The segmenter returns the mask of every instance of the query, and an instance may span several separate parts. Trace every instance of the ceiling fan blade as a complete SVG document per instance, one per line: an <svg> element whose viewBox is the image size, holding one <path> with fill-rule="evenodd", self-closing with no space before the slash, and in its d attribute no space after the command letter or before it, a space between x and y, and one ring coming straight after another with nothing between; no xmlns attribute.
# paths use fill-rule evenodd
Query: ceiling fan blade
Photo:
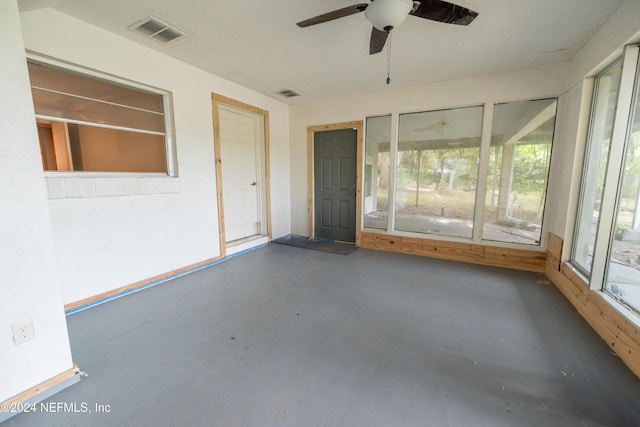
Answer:
<svg viewBox="0 0 640 427"><path fill-rule="evenodd" d="M419 17L445 23L460 25L469 25L478 15L478 13L467 8L460 6L441 0L421 0L419 6L409 14Z"/></svg>
<svg viewBox="0 0 640 427"><path fill-rule="evenodd" d="M301 21L296 24L300 27L305 27L322 23L326 22L351 15L364 11L367 7L369 3L361 3L332 11Z"/></svg>
<svg viewBox="0 0 640 427"><path fill-rule="evenodd" d="M378 53L382 51L384 47L388 37L388 32L379 30L372 26L372 31L370 41L370 55Z"/></svg>

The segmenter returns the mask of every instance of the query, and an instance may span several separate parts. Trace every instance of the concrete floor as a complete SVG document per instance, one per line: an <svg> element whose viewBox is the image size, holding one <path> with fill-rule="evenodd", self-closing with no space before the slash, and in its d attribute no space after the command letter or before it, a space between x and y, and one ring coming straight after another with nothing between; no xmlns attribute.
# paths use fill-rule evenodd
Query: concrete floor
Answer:
<svg viewBox="0 0 640 427"><path fill-rule="evenodd" d="M542 275L362 249L344 256L279 245L271 245L192 274L70 316L68 320L74 360L90 377L49 399L54 402L109 406L109 413L23 413L7 421L7 426L526 426L636 426L640 424L640 383L552 285L541 283Z"/></svg>

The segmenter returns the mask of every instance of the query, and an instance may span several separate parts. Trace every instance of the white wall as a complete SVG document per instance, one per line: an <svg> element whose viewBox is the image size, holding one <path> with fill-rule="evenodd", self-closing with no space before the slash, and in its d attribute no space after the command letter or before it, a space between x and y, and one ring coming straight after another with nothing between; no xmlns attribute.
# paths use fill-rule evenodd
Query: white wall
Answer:
<svg viewBox="0 0 640 427"><path fill-rule="evenodd" d="M565 89L567 63L560 63L526 69L465 78L412 87L392 89L381 92L332 100L324 102L296 105L291 107L290 119L291 161L291 206L292 234L307 235L307 144L306 127L310 126L364 119L369 116L401 112L407 112L458 107L496 102L503 102L560 96Z"/></svg>
<svg viewBox="0 0 640 427"><path fill-rule="evenodd" d="M71 368L72 363L53 246L53 240L32 105L17 5L16 1L0 1L0 77L0 169L4 172L0 176L0 262L2 273L0 285L0 402ZM33 319L35 340L26 342L18 346L14 345L11 324L28 319Z"/></svg>
<svg viewBox="0 0 640 427"><path fill-rule="evenodd" d="M640 41L640 2L636 0L628 0L620 6L610 18L573 58L567 65L567 92L561 97L558 114L556 140L562 143L554 145L550 176L547 208L545 221L547 230L561 236L565 240L564 251L564 260L570 255L573 229L580 187L584 151L587 139L592 90L592 81L589 77L595 75L622 54L622 48L627 44Z"/></svg>
<svg viewBox="0 0 640 427"><path fill-rule="evenodd" d="M627 0L622 4L599 30L574 57L571 61L568 86L573 86L586 76L592 76L602 68L607 66L614 58L620 56L624 45L640 41L640 0Z"/></svg>
<svg viewBox="0 0 640 427"><path fill-rule="evenodd" d="M547 194L547 202L545 216L545 230L564 237L567 219L567 213L575 209L576 198L575 194L577 189L572 183L575 177L580 180L582 165L581 161L582 147L580 139L584 137L583 133L577 134L578 127L584 128L588 123L588 111L590 107L590 92L583 90L583 84L578 84L560 97L558 107L556 122L557 127L553 149L549 175Z"/></svg>
<svg viewBox="0 0 640 427"><path fill-rule="evenodd" d="M273 238L290 233L289 182L289 118L287 105L154 51L52 9L43 9L21 13L25 47L31 51L172 92L174 107L179 178L159 178L150 184L156 194L116 196L92 197L99 183L75 178L49 180L51 220L64 301L68 303L179 268L219 256L219 248L215 180L212 114L210 93L214 92L252 105L270 112L271 191ZM108 182L113 194L122 194L122 186L132 186L131 181L119 182Z"/></svg>

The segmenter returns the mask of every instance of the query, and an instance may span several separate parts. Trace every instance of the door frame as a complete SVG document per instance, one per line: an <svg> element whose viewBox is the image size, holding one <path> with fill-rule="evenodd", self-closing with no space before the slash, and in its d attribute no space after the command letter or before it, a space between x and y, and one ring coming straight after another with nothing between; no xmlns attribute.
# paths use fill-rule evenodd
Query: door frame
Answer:
<svg viewBox="0 0 640 427"><path fill-rule="evenodd" d="M220 257L225 257L227 246L225 234L223 184L222 177L222 157L221 159L219 108L221 104L262 116L264 124L264 177L265 193L265 204L267 224L267 235L268 241L272 241L272 233L270 185L270 160L269 137L269 112L259 108L216 93L211 93L212 105L213 124L214 138L214 148L216 179L216 187L218 210L218 223L220 250Z"/></svg>
<svg viewBox="0 0 640 427"><path fill-rule="evenodd" d="M314 192L315 188L314 171L314 142L315 132L349 129L356 130L356 226L355 246L360 246L361 241L362 209L362 189L363 185L362 181L363 177L362 173L363 165L363 120L355 121L312 126L307 126L307 132L308 184L308 234L309 238L315 238L315 225Z"/></svg>

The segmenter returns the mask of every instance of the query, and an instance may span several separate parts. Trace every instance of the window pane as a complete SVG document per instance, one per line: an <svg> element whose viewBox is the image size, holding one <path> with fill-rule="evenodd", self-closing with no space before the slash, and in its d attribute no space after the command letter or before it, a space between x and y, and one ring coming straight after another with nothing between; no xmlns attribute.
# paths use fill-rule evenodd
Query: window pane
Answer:
<svg viewBox="0 0 640 427"><path fill-rule="evenodd" d="M483 239L487 240L535 245L540 245L541 231L556 112L556 100L537 100L506 103L495 106L492 127L492 137L487 182L483 231Z"/></svg>
<svg viewBox="0 0 640 427"><path fill-rule="evenodd" d="M53 132L51 124L37 123L38 136L40 143L41 156L44 170L57 170L57 162L55 154L55 149L54 145Z"/></svg>
<svg viewBox="0 0 640 427"><path fill-rule="evenodd" d="M99 102L32 88L32 93L35 111L37 115L91 123L165 133L164 116L161 114L123 107L111 104Z"/></svg>
<svg viewBox="0 0 640 427"><path fill-rule="evenodd" d="M406 114L400 115L399 124L398 160L396 194L396 211L395 230L402 231L470 238L473 233L473 221L483 107L465 108Z"/></svg>
<svg viewBox="0 0 640 427"><path fill-rule="evenodd" d="M44 170L103 172L168 172L166 127L164 109L164 95L140 88L128 86L101 78L29 60L28 67Z"/></svg>
<svg viewBox="0 0 640 427"><path fill-rule="evenodd" d="M573 262L582 269L585 274L590 275L598 222L600 214L603 184L605 176L610 145L621 76L622 63L618 62L598 77L594 97L588 146L585 154L584 171L581 190L572 255Z"/></svg>
<svg viewBox="0 0 640 427"><path fill-rule="evenodd" d="M391 116L366 118L366 127L365 162L364 179L364 227L387 230L387 216L389 185Z"/></svg>
<svg viewBox="0 0 640 427"><path fill-rule="evenodd" d="M166 157L164 136L132 132L92 126L68 124L69 143L74 171L125 172L166 172Z"/></svg>
<svg viewBox="0 0 640 427"><path fill-rule="evenodd" d="M622 170L622 185L618 195L617 212L615 223L613 241L609 256L608 275L606 290L616 298L629 305L640 312L640 158L640 96L636 96L636 102L633 122L627 144L625 161ZM640 92L640 81L637 82L636 95Z"/></svg>
<svg viewBox="0 0 640 427"><path fill-rule="evenodd" d="M44 64L28 61L28 67L31 86L74 95L147 110L163 114L163 101L161 95L123 86L115 83L106 81Z"/></svg>

